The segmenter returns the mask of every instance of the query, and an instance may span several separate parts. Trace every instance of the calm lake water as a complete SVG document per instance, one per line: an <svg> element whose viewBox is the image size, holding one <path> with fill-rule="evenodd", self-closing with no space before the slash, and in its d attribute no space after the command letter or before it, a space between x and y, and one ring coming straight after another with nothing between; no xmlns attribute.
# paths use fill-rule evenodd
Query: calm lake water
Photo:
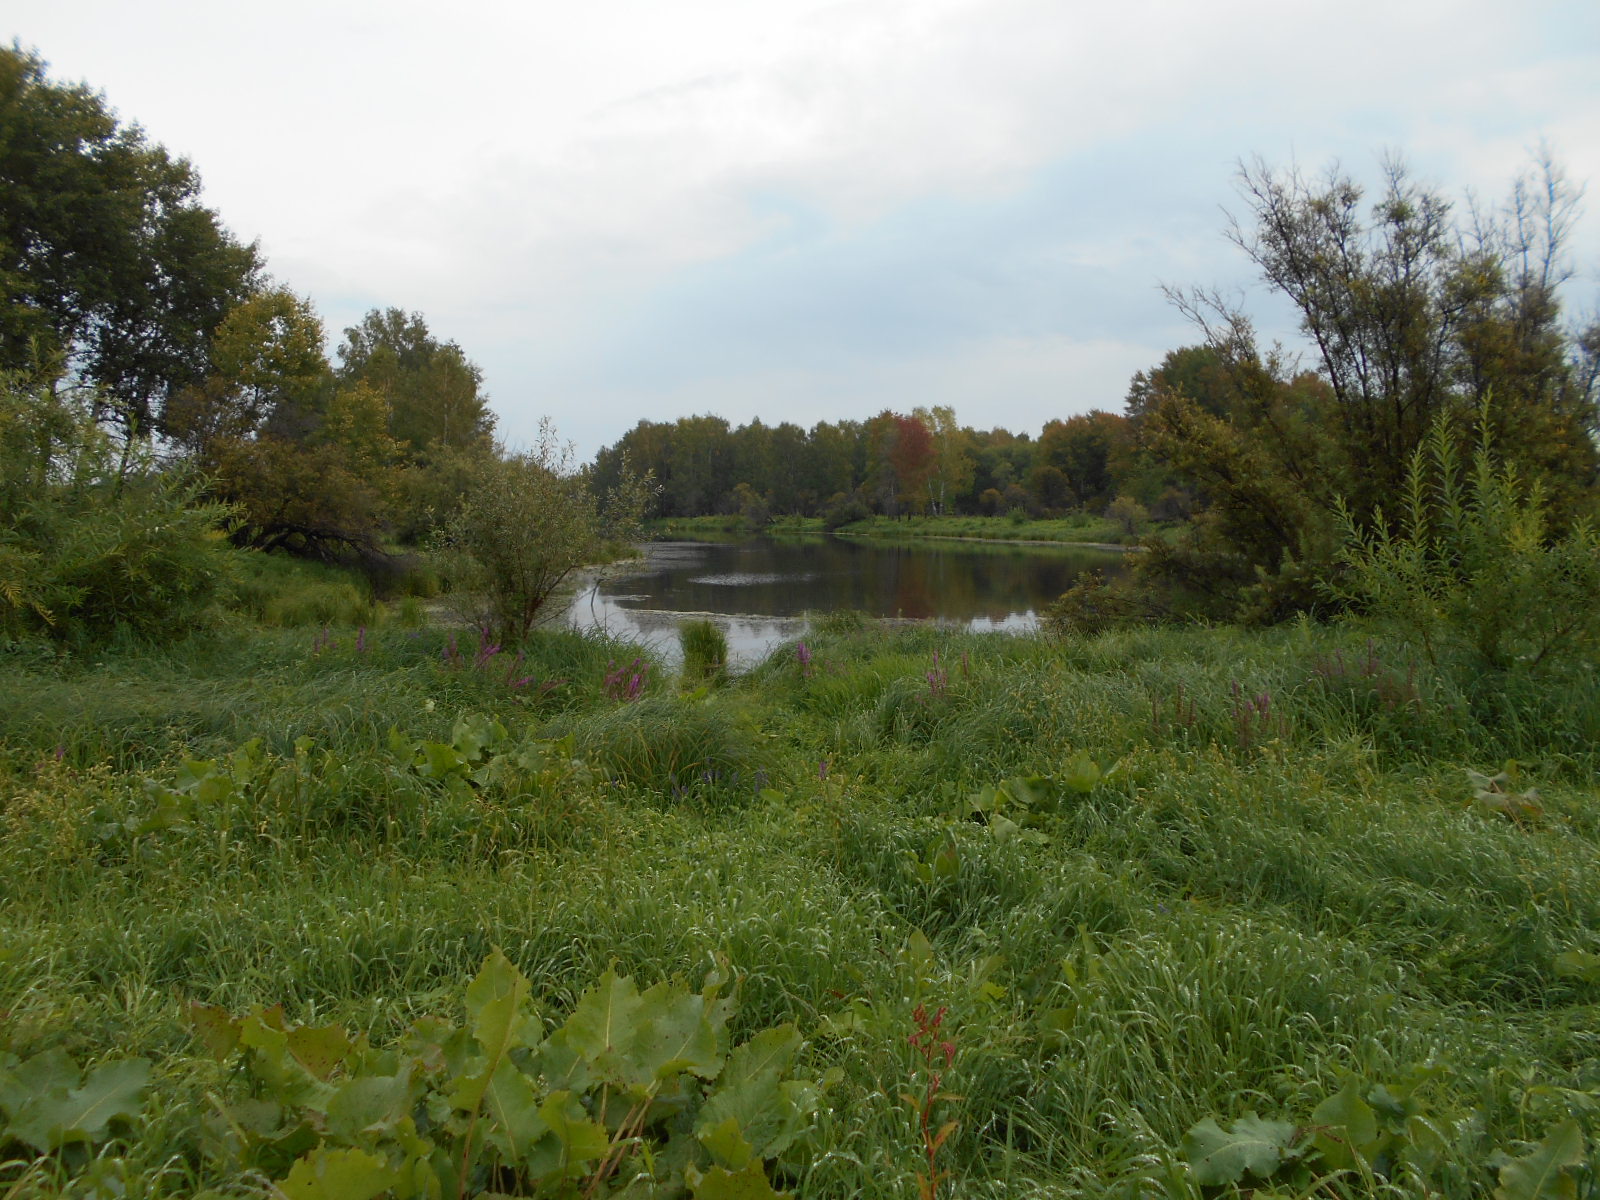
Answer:
<svg viewBox="0 0 1600 1200"><path fill-rule="evenodd" d="M1067 590L1079 573L1097 568L1113 575L1124 567L1122 551L952 541L903 543L830 537L762 538L723 542L657 542L644 545L644 560L579 592L567 613L567 623L580 628L598 628L651 645L663 658L677 659L677 625L686 618L712 618L727 632L732 656L742 664L757 661L779 642L803 635L807 614L854 609L873 616L937 620L977 630L1024 631L1035 627L1038 608Z"/></svg>

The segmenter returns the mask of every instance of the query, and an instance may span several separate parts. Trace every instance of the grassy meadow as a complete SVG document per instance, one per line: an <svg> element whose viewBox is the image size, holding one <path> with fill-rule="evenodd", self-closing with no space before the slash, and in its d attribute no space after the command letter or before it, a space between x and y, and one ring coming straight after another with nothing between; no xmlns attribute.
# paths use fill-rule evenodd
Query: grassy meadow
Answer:
<svg viewBox="0 0 1600 1200"><path fill-rule="evenodd" d="M642 661L633 647L548 629L517 654L349 595L327 578L301 584L324 597L258 595L227 630L63 660L19 645L0 658L0 1104L0 1196L652 1195L849 1197L1592 1196L1600 1082L1600 679L1577 669L1535 682L1424 669L1400 645L1356 627L1143 630L1064 640L969 635L832 616L746 674L726 679L708 652L691 686ZM679 1026L698 1049L656 1053Z"/></svg>

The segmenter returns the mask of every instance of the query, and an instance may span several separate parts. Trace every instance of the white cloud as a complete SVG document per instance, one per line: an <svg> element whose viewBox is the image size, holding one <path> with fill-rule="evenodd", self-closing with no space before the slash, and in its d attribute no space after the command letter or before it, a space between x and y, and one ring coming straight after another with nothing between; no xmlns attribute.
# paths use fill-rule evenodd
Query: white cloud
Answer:
<svg viewBox="0 0 1600 1200"><path fill-rule="evenodd" d="M592 0L587 4L470 0L446 10L419 0L290 0L267 8L180 0L13 0L10 30L53 62L57 76L86 78L166 145L194 158L222 215L245 237L260 237L276 275L320 301L335 330L375 303L416 309L485 364L507 427L529 426L542 398L559 394L623 427L678 403L752 404L747 396L781 394L788 405L881 395L892 379L919 377L962 410L955 388L985 389L977 370L901 347L853 360L851 379L818 379L816 363L774 361L727 380L618 397L604 380L618 330L676 278L789 237L798 256L866 234L887 237L905 212L939 197L1008 219L1003 199L1038 187L1042 171L1105 171L1064 202L1060 230L995 228L978 237L1072 281L1142 272L1107 309L1127 313L1126 295L1149 295L1149 311L1120 340L1143 347L1171 328L1154 280L1209 281L1222 261L1217 205L1228 201L1232 160L1254 153L1315 168L1338 155L1359 172L1385 146L1409 151L1440 184L1496 196L1539 139L1547 137L1577 179L1600 179L1600 23L1586 4L1489 0L1137 0L1117 5L1074 0ZM1008 341L972 312L983 334L957 339L987 371L1017 382L1051 369L1094 376L1082 331L1017 329ZM902 222L905 262L944 226ZM1593 219L1580 235L1581 256L1600 263ZM983 304L982 288L952 288L945 303ZM824 294L787 306L805 314L838 303ZM708 347L718 329L685 327ZM952 307L939 328L970 319ZM1036 394L1020 382L997 392Z"/></svg>

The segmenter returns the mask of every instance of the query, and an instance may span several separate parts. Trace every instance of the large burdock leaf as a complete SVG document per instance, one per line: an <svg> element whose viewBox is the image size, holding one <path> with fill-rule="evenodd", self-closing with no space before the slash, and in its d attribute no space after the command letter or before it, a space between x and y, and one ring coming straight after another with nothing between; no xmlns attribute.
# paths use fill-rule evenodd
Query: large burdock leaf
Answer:
<svg viewBox="0 0 1600 1200"><path fill-rule="evenodd" d="M364 1135L389 1132L408 1116L421 1090L415 1081L410 1064L394 1076L359 1075L340 1084L328 1102L326 1116L328 1132L346 1142L354 1142Z"/></svg>
<svg viewBox="0 0 1600 1200"><path fill-rule="evenodd" d="M98 1143L108 1135L110 1122L117 1120L133 1122L141 1115L141 1097L149 1079L151 1064L145 1059L114 1060L95 1067L79 1087L77 1067L59 1049L29 1060L12 1074L17 1084L30 1093L20 1104L7 1097L12 1117L9 1135L45 1153L71 1143Z"/></svg>
<svg viewBox="0 0 1600 1200"><path fill-rule="evenodd" d="M305 1070L320 1081L327 1081L353 1047L347 1031L342 1025L333 1024L319 1027L298 1026L286 1032L286 1049Z"/></svg>
<svg viewBox="0 0 1600 1200"><path fill-rule="evenodd" d="M696 1124L696 1134L718 1162L736 1171L745 1166L749 1157L772 1158L790 1147L804 1130L820 1099L816 1087L810 1083L784 1079L804 1042L792 1024L764 1030L731 1053L715 1094L707 1101Z"/></svg>
<svg viewBox="0 0 1600 1200"><path fill-rule="evenodd" d="M481 1051L481 1063L472 1071L458 1076L451 1102L464 1111L475 1111L508 1053L514 1048L529 1044L538 1037L532 1028L537 1022L525 1008L532 985L500 951L496 950L487 960L467 989L465 1000L471 1032Z"/></svg>
<svg viewBox="0 0 1600 1200"><path fill-rule="evenodd" d="M294 1163L287 1178L277 1184L277 1191L288 1200L372 1200L398 1183L400 1174L379 1157L359 1149L317 1149Z"/></svg>
<svg viewBox="0 0 1600 1200"><path fill-rule="evenodd" d="M529 1174L541 1182L550 1183L581 1178L589 1172L590 1164L604 1157L612 1145L605 1129L589 1117L579 1100L566 1090L551 1093L540 1107L538 1115L549 1132L525 1159L524 1165Z"/></svg>
<svg viewBox="0 0 1600 1200"><path fill-rule="evenodd" d="M704 996L690 993L686 987L660 982L642 994L631 1034L622 1043L621 1065L626 1082L647 1086L687 1072L706 1079L715 1077L723 1064L718 1050L719 1028Z"/></svg>
<svg viewBox="0 0 1600 1200"><path fill-rule="evenodd" d="M227 1010L219 1006L203 1004L197 1001L189 1001L183 1008L184 1022L209 1056L220 1062L226 1060L238 1048L242 1022L232 1017Z"/></svg>
<svg viewBox="0 0 1600 1200"><path fill-rule="evenodd" d="M598 1079L643 1094L683 1073L713 1079L721 1068L720 1040L727 1013L710 990L698 996L680 984L658 983L640 995L632 980L608 970L595 987L586 992L562 1028L553 1034L541 1050L540 1065L547 1078L581 1092Z"/></svg>
<svg viewBox="0 0 1600 1200"><path fill-rule="evenodd" d="M1198 1183L1204 1186L1238 1183L1247 1172L1263 1179L1270 1177L1285 1160L1298 1156L1291 1148L1297 1128L1293 1123L1263 1120L1251 1111L1225 1131L1210 1116L1197 1124L1182 1137L1181 1149Z"/></svg>
<svg viewBox="0 0 1600 1200"><path fill-rule="evenodd" d="M609 968L595 986L584 994L564 1025L553 1038L609 1079L620 1075L619 1049L632 1037L642 1002L636 987L630 978L618 975Z"/></svg>
<svg viewBox="0 0 1600 1200"><path fill-rule="evenodd" d="M497 949L486 961L466 992L465 1003L473 1034L486 1054L496 1060L514 1046L521 1043L528 1014L523 1011L531 990L530 981Z"/></svg>
<svg viewBox="0 0 1600 1200"><path fill-rule="evenodd" d="M0 1059L0 1110L13 1120L20 1120L24 1108L30 1100L52 1093L64 1094L80 1082L80 1073L75 1063L62 1051L57 1049L42 1053L20 1063L9 1052Z"/></svg>
<svg viewBox="0 0 1600 1200"><path fill-rule="evenodd" d="M715 1165L702 1175L691 1167L687 1177L695 1200L782 1200L788 1194L776 1192L771 1186L760 1160L755 1160L736 1173Z"/></svg>
<svg viewBox="0 0 1600 1200"><path fill-rule="evenodd" d="M1313 1142L1325 1161L1334 1169L1354 1170L1360 1162L1369 1161L1380 1136L1375 1110L1362 1098L1360 1082L1351 1077L1338 1093L1325 1099L1312 1113L1311 1124L1315 1130Z"/></svg>
<svg viewBox="0 0 1600 1200"><path fill-rule="evenodd" d="M1585 1157L1585 1139L1577 1120L1569 1119L1556 1127L1527 1155L1507 1163L1499 1172L1499 1185L1494 1192L1495 1200L1575 1200L1578 1194L1576 1179L1567 1169L1583 1165Z"/></svg>
<svg viewBox="0 0 1600 1200"><path fill-rule="evenodd" d="M511 1163L523 1160L537 1141L550 1130L539 1111L540 1098L529 1078L520 1071L510 1059L503 1059L490 1079L484 1098L484 1108L492 1123L487 1137Z"/></svg>

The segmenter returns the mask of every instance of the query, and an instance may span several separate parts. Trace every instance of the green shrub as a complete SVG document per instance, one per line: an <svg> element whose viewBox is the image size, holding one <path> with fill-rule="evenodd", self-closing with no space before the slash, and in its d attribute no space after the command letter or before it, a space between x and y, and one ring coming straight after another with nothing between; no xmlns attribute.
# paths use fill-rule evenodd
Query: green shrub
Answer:
<svg viewBox="0 0 1600 1200"><path fill-rule="evenodd" d="M100 642L122 629L144 637L190 628L218 597L229 570L230 554L220 527L231 510L204 499L201 481L181 468L161 467L147 446L116 444L94 419L91 398L71 389L57 391L0 378L0 635L15 637L42 634L62 643Z"/></svg>
<svg viewBox="0 0 1600 1200"><path fill-rule="evenodd" d="M1071 634L1095 634L1110 629L1147 623L1157 615L1150 600L1121 582L1108 582L1103 572L1095 570L1083 573L1069 590L1043 608L1040 614L1041 625L1049 635L1059 638Z"/></svg>
<svg viewBox="0 0 1600 1200"><path fill-rule="evenodd" d="M1393 525L1376 509L1370 528L1363 529L1342 501L1339 510L1342 573L1327 586L1334 595L1415 636L1433 664L1448 650L1464 649L1479 667L1499 671L1519 664L1530 670L1577 658L1591 662L1600 646L1600 535L1584 520L1557 537L1549 530L1544 489L1496 461L1486 403L1477 420L1477 446L1469 468L1463 467L1459 446L1446 418L1438 418L1409 463L1403 486L1403 512Z"/></svg>
<svg viewBox="0 0 1600 1200"><path fill-rule="evenodd" d="M525 641L537 623L547 617L546 603L574 569L597 560L608 537L631 535L653 493L652 481L624 472L624 482L603 502L592 493L586 475L578 468L571 445L560 443L552 426L545 421L532 448L519 453L501 450L479 463L454 515L435 534L432 545L441 573L449 580L458 614L471 626L489 631L500 644L511 645Z"/></svg>
<svg viewBox="0 0 1600 1200"><path fill-rule="evenodd" d="M830 502L823 515L823 528L827 531L832 531L847 525L866 520L871 514L866 505L856 495L846 495L841 493L835 496Z"/></svg>

